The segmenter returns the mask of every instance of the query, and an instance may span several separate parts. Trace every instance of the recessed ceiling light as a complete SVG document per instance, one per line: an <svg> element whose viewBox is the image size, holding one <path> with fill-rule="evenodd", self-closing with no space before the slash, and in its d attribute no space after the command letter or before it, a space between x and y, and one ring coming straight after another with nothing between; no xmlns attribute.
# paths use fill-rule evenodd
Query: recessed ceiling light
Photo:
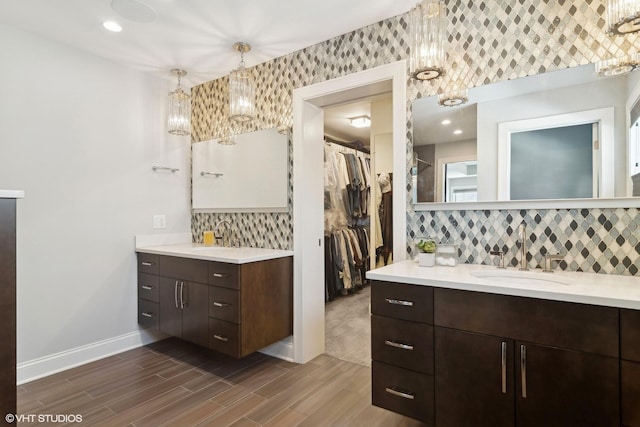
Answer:
<svg viewBox="0 0 640 427"><path fill-rule="evenodd" d="M370 117L366 116L362 116L351 118L350 121L351 126L358 128L362 128L369 127L371 123Z"/></svg>
<svg viewBox="0 0 640 427"><path fill-rule="evenodd" d="M457 129L453 132L455 135L459 135L463 133L463 131L459 129Z"/></svg>
<svg viewBox="0 0 640 427"><path fill-rule="evenodd" d="M105 29L106 29L113 32L121 32L122 30L122 26L116 22L114 21L106 21L102 24Z"/></svg>
<svg viewBox="0 0 640 427"><path fill-rule="evenodd" d="M446 119L442 121L441 124L446 126L447 125L448 125L452 122L450 121L452 120Z"/></svg>

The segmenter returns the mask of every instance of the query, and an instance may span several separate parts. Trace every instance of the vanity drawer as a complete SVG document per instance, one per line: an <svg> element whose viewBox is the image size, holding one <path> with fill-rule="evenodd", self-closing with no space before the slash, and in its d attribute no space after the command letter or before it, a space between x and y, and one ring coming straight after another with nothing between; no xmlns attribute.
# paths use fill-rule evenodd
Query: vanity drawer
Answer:
<svg viewBox="0 0 640 427"><path fill-rule="evenodd" d="M424 324L404 321L380 316L371 315L371 337L372 359L392 365L433 375L434 334L433 326Z"/></svg>
<svg viewBox="0 0 640 427"><path fill-rule="evenodd" d="M158 329L159 325L159 304L156 302L152 302L144 299L138 298L138 322L141 327L146 328L153 328Z"/></svg>
<svg viewBox="0 0 640 427"><path fill-rule="evenodd" d="M640 405L637 404L640 402L640 363L630 362L622 360L621 363L621 395L622 425L631 427L636 426L640 426Z"/></svg>
<svg viewBox="0 0 640 427"><path fill-rule="evenodd" d="M206 284L207 283L208 261L186 258L167 256L159 256L159 275L165 277Z"/></svg>
<svg viewBox="0 0 640 427"><path fill-rule="evenodd" d="M620 309L620 323L621 345L621 359L630 360L640 362L640 311L625 309Z"/></svg>
<svg viewBox="0 0 640 427"><path fill-rule="evenodd" d="M217 319L209 318L209 338L210 348L221 353L223 353L233 357L240 357L240 332L239 325L227 322Z"/></svg>
<svg viewBox="0 0 640 427"><path fill-rule="evenodd" d="M437 288L434 292L434 325L439 326L514 339L545 345L615 357L619 356L619 317L617 308L502 295Z"/></svg>
<svg viewBox="0 0 640 427"><path fill-rule="evenodd" d="M155 302L159 302L159 276L143 273L138 273L138 297L147 300Z"/></svg>
<svg viewBox="0 0 640 427"><path fill-rule="evenodd" d="M373 360L372 365L372 404L423 422L430 426L434 425L434 377L378 362Z"/></svg>
<svg viewBox="0 0 640 427"><path fill-rule="evenodd" d="M221 320L238 324L240 321L240 291L233 289L223 288L215 286L209 286L209 316Z"/></svg>
<svg viewBox="0 0 640 427"><path fill-rule="evenodd" d="M433 324L433 287L414 285L380 281L372 281L371 296L372 313L378 315L411 321L429 324Z"/></svg>
<svg viewBox="0 0 640 427"><path fill-rule="evenodd" d="M137 253L138 267L138 272L152 274L158 274L159 270L158 266L159 264L159 257L158 255L142 253Z"/></svg>
<svg viewBox="0 0 640 427"><path fill-rule="evenodd" d="M227 263L213 262L209 262L209 267L208 274L209 278L208 283L211 285L228 288L239 289L239 265Z"/></svg>

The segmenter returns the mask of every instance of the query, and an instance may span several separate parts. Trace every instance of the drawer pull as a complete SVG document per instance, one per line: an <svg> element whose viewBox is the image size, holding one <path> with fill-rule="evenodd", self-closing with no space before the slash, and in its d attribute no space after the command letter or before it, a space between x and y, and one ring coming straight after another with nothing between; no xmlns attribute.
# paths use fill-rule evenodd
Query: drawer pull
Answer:
<svg viewBox="0 0 640 427"><path fill-rule="evenodd" d="M230 340L228 339L230 338L226 337L216 334L214 334L214 338L217 340L225 342L227 342Z"/></svg>
<svg viewBox="0 0 640 427"><path fill-rule="evenodd" d="M400 397L411 400L415 400L415 396L412 394L398 391L388 387L385 390L387 393Z"/></svg>
<svg viewBox="0 0 640 427"><path fill-rule="evenodd" d="M507 343L503 341L501 344L501 390L503 394L507 394Z"/></svg>
<svg viewBox="0 0 640 427"><path fill-rule="evenodd" d="M226 307L230 306L230 304L222 302L213 302L213 305L217 307Z"/></svg>
<svg viewBox="0 0 640 427"><path fill-rule="evenodd" d="M527 398L527 383L526 360L526 348L525 344L520 346L521 356L520 360L521 366L521 392L522 398Z"/></svg>
<svg viewBox="0 0 640 427"><path fill-rule="evenodd" d="M386 302L390 304L396 305L407 306L411 307L415 304L411 301L408 301L400 300L385 298Z"/></svg>
<svg viewBox="0 0 640 427"><path fill-rule="evenodd" d="M227 276L229 275L219 273L213 273L213 276L217 278L229 277Z"/></svg>
<svg viewBox="0 0 640 427"><path fill-rule="evenodd" d="M142 285L142 287L141 285L142 289L147 290L152 290L152 287L147 285Z"/></svg>
<svg viewBox="0 0 640 427"><path fill-rule="evenodd" d="M145 266L151 266L154 265L150 262L142 262L142 265Z"/></svg>
<svg viewBox="0 0 640 427"><path fill-rule="evenodd" d="M150 318L153 317L153 314L148 312L142 312L142 314L141 312L142 316Z"/></svg>
<svg viewBox="0 0 640 427"><path fill-rule="evenodd" d="M414 350L414 346L395 342L387 340L385 340L385 345L401 349L406 350Z"/></svg>

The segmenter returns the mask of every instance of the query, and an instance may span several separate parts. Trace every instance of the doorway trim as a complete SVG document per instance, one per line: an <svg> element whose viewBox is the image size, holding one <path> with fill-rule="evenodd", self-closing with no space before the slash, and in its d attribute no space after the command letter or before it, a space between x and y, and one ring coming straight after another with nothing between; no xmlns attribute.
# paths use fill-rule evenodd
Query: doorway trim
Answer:
<svg viewBox="0 0 640 427"><path fill-rule="evenodd" d="M385 81L391 81L393 118L393 231L394 235L393 261L406 259L407 199L406 109L407 105L406 93L407 71L406 59L389 64L293 90L293 240L294 262L294 325L293 332L294 362L305 363L324 352L324 221L322 203L322 175L317 168L323 168L321 152L314 144L321 146L318 136L318 130L323 128L321 108L326 99L341 92Z"/></svg>

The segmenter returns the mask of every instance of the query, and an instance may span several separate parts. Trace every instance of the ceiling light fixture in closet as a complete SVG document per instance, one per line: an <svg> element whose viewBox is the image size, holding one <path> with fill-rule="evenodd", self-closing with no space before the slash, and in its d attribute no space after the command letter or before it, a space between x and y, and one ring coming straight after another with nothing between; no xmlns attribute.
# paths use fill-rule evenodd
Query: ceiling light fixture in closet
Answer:
<svg viewBox="0 0 640 427"><path fill-rule="evenodd" d="M173 135L186 136L190 134L190 127L191 105L190 96L181 89L181 77L184 77L188 73L184 70L178 69L172 69L171 74L177 77L177 87L174 91L169 93L169 100L168 117L167 121L168 125L168 132Z"/></svg>
<svg viewBox="0 0 640 427"><path fill-rule="evenodd" d="M410 68L412 76L419 80L430 80L439 77L444 74L445 52L444 46L446 38L446 19L447 8L443 1L425 0L414 7L410 12Z"/></svg>
<svg viewBox="0 0 640 427"><path fill-rule="evenodd" d="M353 127L359 128L363 128L370 127L371 123L371 120L369 116L365 115L356 117L348 119L350 120L350 125Z"/></svg>
<svg viewBox="0 0 640 427"><path fill-rule="evenodd" d="M244 122L254 119L255 115L255 91L253 79L250 71L245 68L244 59L244 54L251 50L251 46L243 42L238 42L233 45L233 49L240 53L241 57L239 67L231 72L229 76L229 99L230 113L229 118L234 121Z"/></svg>
<svg viewBox="0 0 640 427"><path fill-rule="evenodd" d="M640 0L608 0L607 5L607 18L608 28L607 30L610 34L623 35L635 32L640 30Z"/></svg>

